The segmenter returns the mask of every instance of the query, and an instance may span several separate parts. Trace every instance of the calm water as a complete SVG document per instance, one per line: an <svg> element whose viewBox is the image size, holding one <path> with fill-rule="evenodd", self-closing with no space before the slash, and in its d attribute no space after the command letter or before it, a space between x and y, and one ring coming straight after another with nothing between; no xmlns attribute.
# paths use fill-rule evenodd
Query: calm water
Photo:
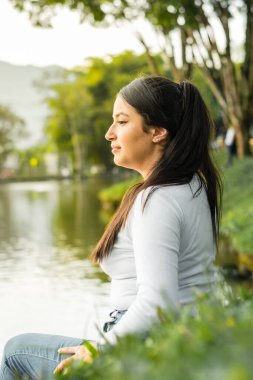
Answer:
<svg viewBox="0 0 253 380"><path fill-rule="evenodd" d="M1 354L5 340L14 335L25 332L41 332L81 337L96 338L98 333L96 325L100 323L109 309L108 299L109 285L99 269L92 265L87 258L92 248L100 236L104 227L102 221L97 193L106 184L102 181L89 180L81 183L63 182L42 182L5 184L0 186L0 316L1 320L0 335L0 352Z"/></svg>
<svg viewBox="0 0 253 380"><path fill-rule="evenodd" d="M97 196L99 190L109 184L102 181L90 180L82 183L62 182L15 183L0 186L0 344L0 356L6 340L14 335L25 332L36 332L57 334L95 339L99 336L97 327L105 317L110 309L109 304L109 283L99 269L91 264L87 257L103 231L103 216Z"/></svg>

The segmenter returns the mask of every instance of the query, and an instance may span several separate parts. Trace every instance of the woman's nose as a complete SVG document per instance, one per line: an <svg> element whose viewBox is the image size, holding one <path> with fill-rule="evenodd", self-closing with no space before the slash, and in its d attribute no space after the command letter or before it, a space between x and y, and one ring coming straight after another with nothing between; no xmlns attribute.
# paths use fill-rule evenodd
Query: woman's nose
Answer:
<svg viewBox="0 0 253 380"><path fill-rule="evenodd" d="M105 135L105 139L109 141L113 141L111 140L115 139L114 126L114 125L113 123L109 128Z"/></svg>

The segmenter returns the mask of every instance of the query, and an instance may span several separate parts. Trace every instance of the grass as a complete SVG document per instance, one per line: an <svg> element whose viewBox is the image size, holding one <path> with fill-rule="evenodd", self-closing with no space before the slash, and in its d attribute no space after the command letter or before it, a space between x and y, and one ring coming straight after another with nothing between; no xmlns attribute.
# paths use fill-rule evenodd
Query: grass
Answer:
<svg viewBox="0 0 253 380"><path fill-rule="evenodd" d="M92 365L76 362L62 374L55 379L78 380L161 380L214 380L252 380L253 368L252 354L253 350L253 294L246 294L238 296L222 297L218 300L206 302L202 299L196 305L197 314L194 318L187 308L178 316L174 313L160 313L160 322L153 328L148 337L144 340L135 335L131 335L120 338L116 346L108 346L102 354L95 358Z"/></svg>

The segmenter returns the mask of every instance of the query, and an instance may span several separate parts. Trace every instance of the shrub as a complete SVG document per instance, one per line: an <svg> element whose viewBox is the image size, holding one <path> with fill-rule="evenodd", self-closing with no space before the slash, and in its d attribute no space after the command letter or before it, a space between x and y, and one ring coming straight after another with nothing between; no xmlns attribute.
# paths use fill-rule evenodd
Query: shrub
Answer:
<svg viewBox="0 0 253 380"><path fill-rule="evenodd" d="M179 316L174 313L160 313L160 323L155 326L145 340L135 335L131 335L120 338L116 346L108 346L103 353L96 358L91 365L77 361L62 374L56 376L57 379L76 380L190 380L252 380L253 368L252 354L253 350L253 295L245 293L239 297L205 302L201 299L196 305L196 313L193 318L192 311L187 308L183 309Z"/></svg>

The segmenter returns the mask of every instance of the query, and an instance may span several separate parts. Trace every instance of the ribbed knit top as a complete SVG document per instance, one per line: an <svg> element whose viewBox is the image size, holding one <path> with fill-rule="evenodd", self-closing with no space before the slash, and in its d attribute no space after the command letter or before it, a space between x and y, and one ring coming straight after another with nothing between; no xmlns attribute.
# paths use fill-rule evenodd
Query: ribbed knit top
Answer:
<svg viewBox="0 0 253 380"><path fill-rule="evenodd" d="M196 298L196 293L204 293L209 292L214 281L214 271L215 245L213 235L210 211L204 186L198 194L194 195L200 184L200 178L196 174L189 184L172 186L157 187L148 200L143 211L143 204L151 188L139 193L133 205L125 225L118 234L116 241L108 257L102 260L101 267L111 277L111 309L128 310L111 331L105 334L108 341L114 343L117 337L125 334L146 332L157 318L157 307L168 308L173 308L193 302Z"/></svg>

